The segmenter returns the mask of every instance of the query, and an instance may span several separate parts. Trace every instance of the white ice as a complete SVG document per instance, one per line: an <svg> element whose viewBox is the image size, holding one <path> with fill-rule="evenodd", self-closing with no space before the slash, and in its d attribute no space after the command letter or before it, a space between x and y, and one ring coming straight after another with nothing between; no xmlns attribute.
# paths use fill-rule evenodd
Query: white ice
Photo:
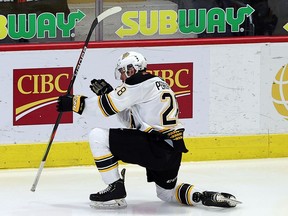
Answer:
<svg viewBox="0 0 288 216"><path fill-rule="evenodd" d="M209 190L229 192L235 195L243 204L239 205L235 208L225 209L211 207L207 207L200 205L192 207L175 204L164 203L156 197L155 188L154 183L147 183L144 169L134 165L121 165L120 168L125 167L126 171L127 208L118 210L100 210L89 208L89 194L105 188L106 187L102 181L98 172L94 166L59 168L44 168L35 193L30 191L37 169L26 169L0 170L0 216L51 216L122 215L165 215L214 216L288 216L288 158L280 158L278 159L237 160L231 161L191 162L182 164L179 175L178 182L191 183L204 190Z"/></svg>

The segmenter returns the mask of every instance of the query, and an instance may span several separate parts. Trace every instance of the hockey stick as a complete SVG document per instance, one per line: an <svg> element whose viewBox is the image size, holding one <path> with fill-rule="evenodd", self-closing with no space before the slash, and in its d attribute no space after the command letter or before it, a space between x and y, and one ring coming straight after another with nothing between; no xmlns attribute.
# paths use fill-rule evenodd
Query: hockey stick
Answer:
<svg viewBox="0 0 288 216"><path fill-rule="evenodd" d="M77 76L80 67L84 57L89 42L93 31L97 25L99 23L104 19L108 17L121 11L122 9L123 8L117 6L109 9L105 11L96 17L91 26L86 39L83 47L79 57L78 61L74 70L73 76L70 82L67 91L68 95L71 91ZM47 158L58 127L63 113L59 112L56 122L54 125L47 147L37 173L31 189L32 192L35 192L41 174L45 164Z"/></svg>

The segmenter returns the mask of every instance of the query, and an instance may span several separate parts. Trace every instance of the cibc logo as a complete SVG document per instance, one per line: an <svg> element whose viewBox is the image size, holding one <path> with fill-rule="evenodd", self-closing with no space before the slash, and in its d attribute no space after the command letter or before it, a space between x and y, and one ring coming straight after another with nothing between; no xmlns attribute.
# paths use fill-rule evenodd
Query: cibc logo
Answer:
<svg viewBox="0 0 288 216"><path fill-rule="evenodd" d="M179 106L179 118L193 118L193 96L192 92L193 88L193 63L168 63L164 64L149 64L146 71L155 75L163 78L169 85L175 93Z"/></svg>
<svg viewBox="0 0 288 216"><path fill-rule="evenodd" d="M65 94L73 74L73 67L63 67L61 68L44 68L22 69L13 69L13 125L27 125L50 124L54 124L58 115L56 108L56 101L59 96ZM70 113L64 113L60 123L73 123L73 114L69 112Z"/></svg>

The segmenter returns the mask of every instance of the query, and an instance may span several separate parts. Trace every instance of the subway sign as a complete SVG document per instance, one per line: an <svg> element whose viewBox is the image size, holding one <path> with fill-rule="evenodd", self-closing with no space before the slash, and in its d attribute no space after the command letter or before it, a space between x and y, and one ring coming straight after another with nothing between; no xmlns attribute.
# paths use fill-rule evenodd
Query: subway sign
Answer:
<svg viewBox="0 0 288 216"><path fill-rule="evenodd" d="M127 11L122 14L120 23L115 23L117 29L114 33L120 37L118 38L128 37L132 37L139 34L149 37L155 35L172 35L176 33L189 34L200 34L204 32L209 33L226 33L228 24L232 32L241 32L245 30L241 26L247 17L251 16L255 10L249 5L245 6L237 9L231 7L224 9L215 7L209 10L203 8L201 9L188 9L190 10L181 9L177 11L171 10L131 11ZM0 15L0 41L8 37L15 40L22 39L30 39L35 37L39 39L48 38L56 38L60 36L63 38L75 37L73 30L76 26L76 24L83 20L86 15L80 10L75 11L77 12L71 12L66 19L65 13L58 13L54 14L49 12L42 13L38 15L34 13L26 14L9 14L6 18L4 15Z"/></svg>
<svg viewBox="0 0 288 216"><path fill-rule="evenodd" d="M177 11L171 10L153 10L148 13L148 11L128 11L122 14L122 26L115 33L121 38L129 36L133 36L139 33L146 36L150 36L158 34L161 35L172 35L178 32L185 34L199 34L204 32L209 33L225 33L227 24L231 27L231 32L240 32L245 31L241 27L247 17L252 15L255 10L249 5L242 7L236 10L235 8L226 8L225 10L221 8L213 8L209 10L205 9L181 9Z"/></svg>
<svg viewBox="0 0 288 216"><path fill-rule="evenodd" d="M67 20L66 19L65 13L58 13L55 15L49 12L43 13L37 16L35 13L25 14L10 14L6 17L0 14L0 41L8 37L14 40L25 39L31 39L35 37L39 39L46 38L57 38L55 37L60 36L63 38L76 37L72 30L75 28L76 24L83 20L86 15L80 10L77 10L77 12L73 12L68 15ZM59 31L56 30L60 30L60 35L56 35Z"/></svg>

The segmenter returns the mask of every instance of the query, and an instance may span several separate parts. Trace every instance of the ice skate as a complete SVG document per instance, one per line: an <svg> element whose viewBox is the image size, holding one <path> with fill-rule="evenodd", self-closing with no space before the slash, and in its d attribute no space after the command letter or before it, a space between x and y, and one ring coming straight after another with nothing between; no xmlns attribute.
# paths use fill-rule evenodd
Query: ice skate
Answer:
<svg viewBox="0 0 288 216"><path fill-rule="evenodd" d="M104 209L124 208L128 206L127 205L125 198L126 196L126 192L124 182L125 174L125 170L124 168L121 172L121 178L113 183L109 184L107 188L95 194L91 194L90 197L91 202L90 205L92 208L103 209Z"/></svg>
<svg viewBox="0 0 288 216"><path fill-rule="evenodd" d="M206 206L211 206L227 208L235 207L237 204L241 204L241 202L237 200L236 200L235 196L232 195L228 193L225 193L221 192L221 193L209 191L205 191L202 193L197 192L193 194L193 199L195 202L199 202L202 201L202 204Z"/></svg>

